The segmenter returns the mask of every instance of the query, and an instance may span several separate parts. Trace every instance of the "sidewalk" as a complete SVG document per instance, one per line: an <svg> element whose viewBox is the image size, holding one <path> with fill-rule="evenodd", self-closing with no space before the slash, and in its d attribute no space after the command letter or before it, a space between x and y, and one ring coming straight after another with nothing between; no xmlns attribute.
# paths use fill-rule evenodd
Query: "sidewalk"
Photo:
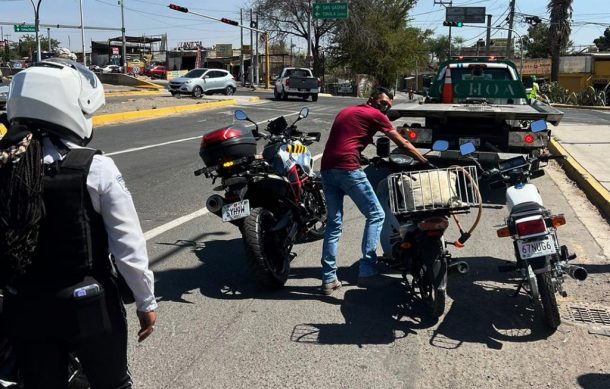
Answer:
<svg viewBox="0 0 610 389"><path fill-rule="evenodd" d="M554 154L568 155L568 159L562 165L568 176L577 183L593 204L597 206L606 218L610 220L610 165L608 161L610 157L610 125L595 125L572 123L567 123L551 129L553 140L549 147Z"/></svg>

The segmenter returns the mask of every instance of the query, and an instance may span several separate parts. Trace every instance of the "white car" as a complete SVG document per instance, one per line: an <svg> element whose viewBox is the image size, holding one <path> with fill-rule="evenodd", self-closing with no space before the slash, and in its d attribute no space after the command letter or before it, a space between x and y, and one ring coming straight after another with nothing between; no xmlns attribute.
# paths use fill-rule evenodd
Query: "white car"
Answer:
<svg viewBox="0 0 610 389"><path fill-rule="evenodd" d="M173 79L169 82L168 87L169 92L174 96L178 94L190 94L194 97L199 98L204 94L211 94L215 92L219 92L228 95L233 95L237 87L234 77L228 71L221 69L196 68L188 72L185 76Z"/></svg>
<svg viewBox="0 0 610 389"><path fill-rule="evenodd" d="M101 72L104 73L121 73L122 71L122 67L118 65L107 65L101 69Z"/></svg>

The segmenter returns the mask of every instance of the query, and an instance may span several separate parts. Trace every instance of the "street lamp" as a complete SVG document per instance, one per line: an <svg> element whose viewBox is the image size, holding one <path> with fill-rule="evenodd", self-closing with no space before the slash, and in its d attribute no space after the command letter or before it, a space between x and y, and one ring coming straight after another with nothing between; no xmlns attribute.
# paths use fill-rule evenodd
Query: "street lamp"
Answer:
<svg viewBox="0 0 610 389"><path fill-rule="evenodd" d="M41 50L39 36L39 11L40 5L42 0L38 0L38 2L35 6L34 1L35 0L30 0L34 9L35 13L35 27L37 54L37 62L41 61Z"/></svg>

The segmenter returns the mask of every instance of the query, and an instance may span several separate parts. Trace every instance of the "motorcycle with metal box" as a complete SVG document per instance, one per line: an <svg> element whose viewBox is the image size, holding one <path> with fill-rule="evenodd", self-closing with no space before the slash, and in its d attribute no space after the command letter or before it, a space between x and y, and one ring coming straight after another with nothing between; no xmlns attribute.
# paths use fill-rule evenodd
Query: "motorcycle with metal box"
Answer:
<svg viewBox="0 0 610 389"><path fill-rule="evenodd" d="M321 132L299 132L296 123L308 116L309 109L305 107L300 112L296 121L289 126L283 115L267 123L266 133L259 131L258 125L241 110L235 111L235 120L252 122L256 128L252 130L238 123L212 132L203 136L199 153L206 166L194 172L222 183L213 190L224 192L222 196L216 193L207 199L206 207L212 213L237 226L241 232L249 261L253 268L258 288L271 289L283 287L289 274L291 260L296 256L292 252L293 245L300 241L323 238L326 225L326 209L320 176L314 171L314 161L307 146L320 140ZM260 138L266 140L262 154L257 154L257 142Z"/></svg>

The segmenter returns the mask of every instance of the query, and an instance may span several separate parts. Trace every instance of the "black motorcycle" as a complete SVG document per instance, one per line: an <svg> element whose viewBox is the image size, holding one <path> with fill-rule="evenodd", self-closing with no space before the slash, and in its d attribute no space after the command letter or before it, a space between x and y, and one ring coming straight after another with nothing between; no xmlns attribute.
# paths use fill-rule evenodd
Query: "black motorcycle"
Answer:
<svg viewBox="0 0 610 389"><path fill-rule="evenodd" d="M375 166L386 168L391 172L384 183L378 187L377 193L380 200L388 203L390 212L395 219L392 227L393 233L390 239L392 249L391 256L382 258L390 267L400 270L405 284L413 291L417 290L427 309L429 315L439 317L444 313L446 296L448 268L455 267L462 275L468 271L468 264L463 261L454 261L448 249L449 244L461 248L476 227L480 217L481 199L476 182L476 167L470 166L429 169L398 149L390 154L388 140L383 138L378 142L377 155L371 161ZM462 213L468 213L473 206L479 207L479 214L474 224L467 232L463 231L455 215ZM453 214L462 235L456 242L447 242L444 235ZM433 146L433 151L445 151L449 145L446 141L436 141ZM407 276L411 275L411 283Z"/></svg>
<svg viewBox="0 0 610 389"><path fill-rule="evenodd" d="M252 122L256 127L252 131L240 124L235 124L203 136L199 154L207 167L195 171L195 175L204 175L214 181L221 179L221 184L216 190L223 191L223 195L216 194L209 197L206 206L209 211L240 228L248 257L258 286L263 289L273 289L282 287L288 278L291 261L295 256L291 249L296 242L323 238L326 225L326 209L320 176L313 169L313 158L307 146L320 140L321 132L303 133L297 130L296 122L308 116L308 108L303 108L295 122L289 126L283 116L269 122L265 133L259 131L258 126L241 110L235 112L236 120ZM256 143L260 139L267 140L261 155L257 154Z"/></svg>

